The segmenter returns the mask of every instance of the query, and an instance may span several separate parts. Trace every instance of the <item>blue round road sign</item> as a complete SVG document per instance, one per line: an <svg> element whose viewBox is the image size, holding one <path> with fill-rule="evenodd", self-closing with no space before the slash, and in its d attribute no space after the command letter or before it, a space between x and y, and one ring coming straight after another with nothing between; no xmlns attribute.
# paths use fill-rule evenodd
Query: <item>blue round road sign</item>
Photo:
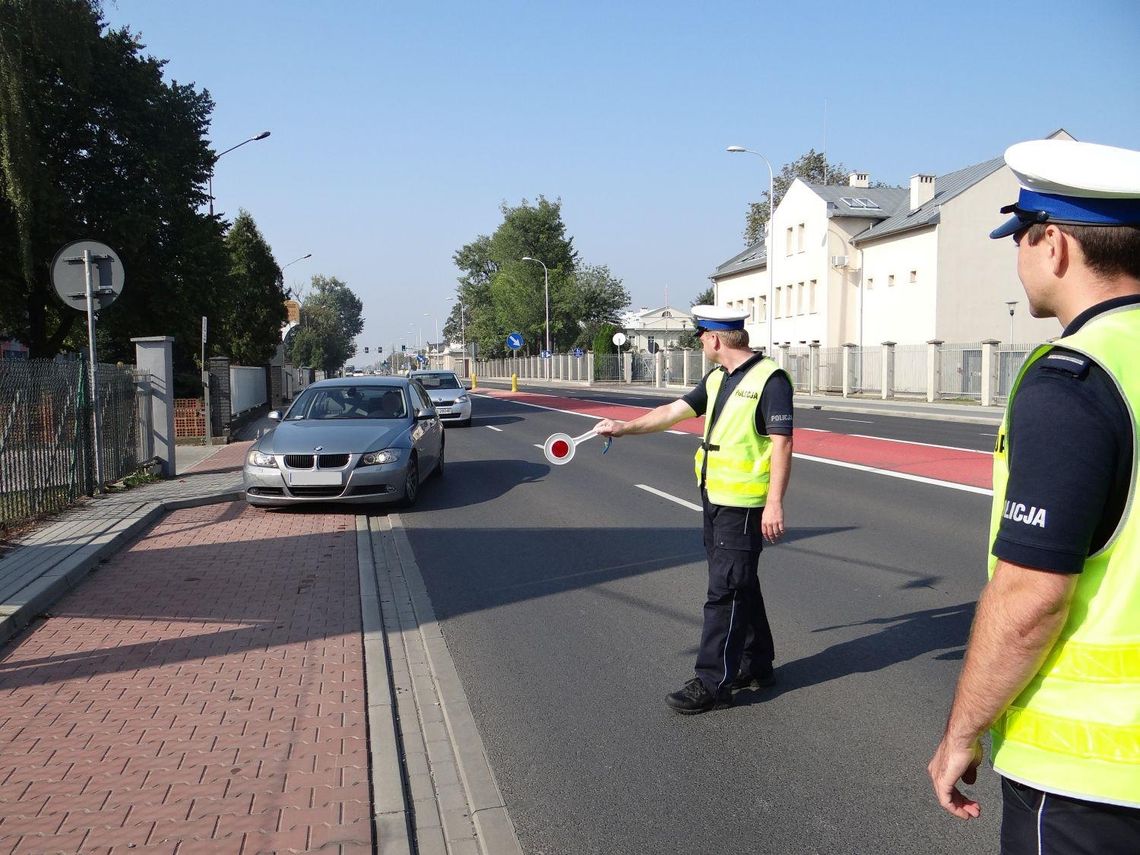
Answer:
<svg viewBox="0 0 1140 855"><path fill-rule="evenodd" d="M575 348L573 351L573 357L579 358L583 356L583 350L580 348Z"/></svg>
<svg viewBox="0 0 1140 855"><path fill-rule="evenodd" d="M551 358L551 352L547 350L541 350L540 357L544 359L548 359Z"/></svg>
<svg viewBox="0 0 1140 855"><path fill-rule="evenodd" d="M518 332L513 332L508 335L506 342L507 347L513 350L518 350L523 346L524 342L522 334Z"/></svg>

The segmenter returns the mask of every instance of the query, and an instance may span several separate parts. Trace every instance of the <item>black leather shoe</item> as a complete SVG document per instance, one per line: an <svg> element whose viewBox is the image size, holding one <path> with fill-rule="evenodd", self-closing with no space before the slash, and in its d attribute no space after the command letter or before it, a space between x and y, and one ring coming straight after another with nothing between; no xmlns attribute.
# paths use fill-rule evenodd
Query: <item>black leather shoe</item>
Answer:
<svg viewBox="0 0 1140 855"><path fill-rule="evenodd" d="M697 714L716 709L723 709L732 705L732 696L728 690L722 690L715 695L707 690L699 678L693 678L684 685L679 691L669 694L666 699L667 705L677 712L683 714Z"/></svg>
<svg viewBox="0 0 1140 855"><path fill-rule="evenodd" d="M735 691L738 690L760 688L770 686L775 683L775 675L774 670L770 665L767 668L757 673L751 672L740 674L730 683L730 688Z"/></svg>

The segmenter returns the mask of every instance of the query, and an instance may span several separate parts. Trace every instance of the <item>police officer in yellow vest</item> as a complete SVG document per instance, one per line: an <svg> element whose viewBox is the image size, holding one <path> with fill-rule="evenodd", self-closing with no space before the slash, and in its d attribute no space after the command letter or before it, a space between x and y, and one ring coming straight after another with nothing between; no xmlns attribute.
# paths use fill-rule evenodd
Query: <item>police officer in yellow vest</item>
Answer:
<svg viewBox="0 0 1140 855"><path fill-rule="evenodd" d="M958 788L958 780L974 784L984 731L992 730L992 761L1003 780L1002 853L1103 854L1140 852L1140 497L1136 496L1140 415L1140 152L1072 141L1046 140L1014 144L1004 157L1022 186L1017 202L1001 210L1014 215L990 235L1017 243L1017 268L1033 317L1055 317L1065 329L1061 338L1032 352L1013 385L995 449L989 580L981 595L945 733L928 769L938 801L949 812L965 820L979 816L980 806Z"/></svg>
<svg viewBox="0 0 1140 855"><path fill-rule="evenodd" d="M704 354L715 366L689 394L627 422L604 419L593 428L597 434L616 437L662 431L685 419L705 414L704 437L695 457L696 477L703 501L704 543L708 557L709 578L701 641L693 678L666 699L668 706L685 715L732 705L732 690L772 684L774 647L758 578L758 563L764 540L774 543L784 534L783 498L788 484L792 455L792 385L786 373L772 360L750 350L745 313L712 306L695 306L692 310Z"/></svg>

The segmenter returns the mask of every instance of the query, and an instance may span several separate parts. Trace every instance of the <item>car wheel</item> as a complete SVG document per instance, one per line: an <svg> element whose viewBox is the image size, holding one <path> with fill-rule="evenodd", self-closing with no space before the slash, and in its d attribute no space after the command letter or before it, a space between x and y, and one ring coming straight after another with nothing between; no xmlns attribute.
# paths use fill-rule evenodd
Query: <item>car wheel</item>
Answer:
<svg viewBox="0 0 1140 855"><path fill-rule="evenodd" d="M419 491L419 478L417 457L412 456L409 461L405 474L404 489L404 496L400 506L408 508L414 506L417 500Z"/></svg>

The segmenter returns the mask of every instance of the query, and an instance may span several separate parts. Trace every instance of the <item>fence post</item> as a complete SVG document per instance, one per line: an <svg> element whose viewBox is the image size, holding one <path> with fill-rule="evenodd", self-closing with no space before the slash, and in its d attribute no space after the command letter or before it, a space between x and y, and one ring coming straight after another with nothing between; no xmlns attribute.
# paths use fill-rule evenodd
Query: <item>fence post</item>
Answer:
<svg viewBox="0 0 1140 855"><path fill-rule="evenodd" d="M882 387L881 398L884 400L893 398L894 394L895 342L891 341L882 342L883 351L882 354Z"/></svg>
<svg viewBox="0 0 1140 855"><path fill-rule="evenodd" d="M788 371L789 357L789 353L790 343L779 344L778 347L780 351L778 363L783 371Z"/></svg>
<svg viewBox="0 0 1140 855"><path fill-rule="evenodd" d="M172 478L176 473L176 451L174 413L174 380L172 358L173 336L133 337L132 342L136 344L136 369L150 376L151 393L149 397L154 456L159 460L163 477Z"/></svg>
<svg viewBox="0 0 1140 855"><path fill-rule="evenodd" d="M626 351L622 356L623 378L627 384L632 384L633 380L632 375L633 355L632 351Z"/></svg>
<svg viewBox="0 0 1140 855"><path fill-rule="evenodd" d="M943 340L928 340L927 369L927 403L936 401L941 389L941 347Z"/></svg>
<svg viewBox="0 0 1140 855"><path fill-rule="evenodd" d="M587 386L594 386L595 374L594 368L595 364L595 353L591 350L586 353L586 364L587 376L586 380Z"/></svg>
<svg viewBox="0 0 1140 855"><path fill-rule="evenodd" d="M996 357L999 341L991 339L982 341L982 367L981 390L981 402L983 406L992 406L995 392L997 386L997 374L999 361Z"/></svg>
<svg viewBox="0 0 1140 855"><path fill-rule="evenodd" d="M818 391L819 355L820 349L820 344L818 340L813 340L809 345L809 395L815 395Z"/></svg>
<svg viewBox="0 0 1140 855"><path fill-rule="evenodd" d="M660 388L664 385L663 380L663 351L659 348L654 355L654 386Z"/></svg>
<svg viewBox="0 0 1140 855"><path fill-rule="evenodd" d="M853 343L844 343L843 348L843 398L849 398L855 385L854 380L854 374L855 364L852 358L852 355L857 345Z"/></svg>
<svg viewBox="0 0 1140 855"><path fill-rule="evenodd" d="M684 386L688 387L690 383L689 376L689 351L686 349L682 349L682 381Z"/></svg>

